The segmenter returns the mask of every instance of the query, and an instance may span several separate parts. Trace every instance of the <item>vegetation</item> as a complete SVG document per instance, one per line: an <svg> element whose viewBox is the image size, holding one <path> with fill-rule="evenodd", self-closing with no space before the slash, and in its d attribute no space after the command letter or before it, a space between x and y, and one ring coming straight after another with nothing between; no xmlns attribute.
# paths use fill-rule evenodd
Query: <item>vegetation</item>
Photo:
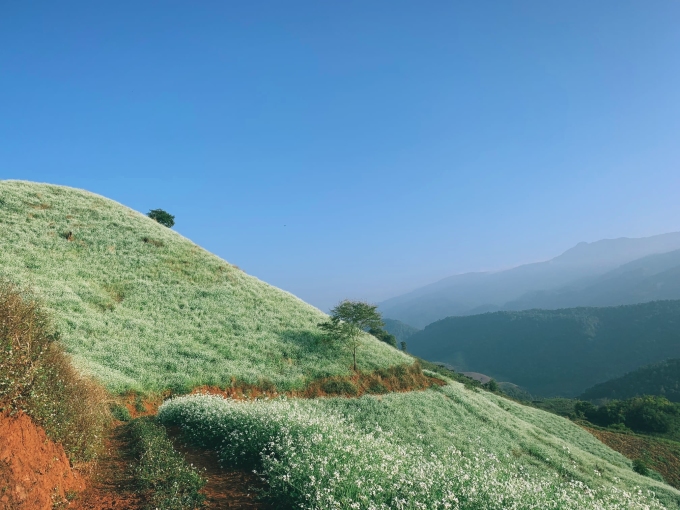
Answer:
<svg viewBox="0 0 680 510"><path fill-rule="evenodd" d="M463 371L481 372L501 381L509 381L524 388L533 395L574 397L593 384L619 376L644 364L672 357L680 357L680 344L677 340L680 335L680 301L658 301L644 304L606 308L582 308L555 310L532 310L520 312L500 312L462 317L450 317L430 325L410 338L409 344L413 353L429 360L446 362Z"/></svg>
<svg viewBox="0 0 680 510"><path fill-rule="evenodd" d="M128 428L131 440L130 445L137 462L134 468L135 477L141 490L149 493L149 507L167 510L185 510L197 508L201 506L206 496L198 492L207 482L195 468L187 464L182 455L175 451L164 427L154 422L152 418L145 417L137 419L129 423Z"/></svg>
<svg viewBox="0 0 680 510"><path fill-rule="evenodd" d="M397 347L397 341L396 337L385 330L380 328L369 328L369 333L381 341L388 344L395 348Z"/></svg>
<svg viewBox="0 0 680 510"><path fill-rule="evenodd" d="M475 392L453 382L446 386L421 392L346 399L289 400L283 399L242 402L205 395L179 397L166 402L159 410L158 420L167 425L180 425L189 439L201 445L217 449L225 465L254 469L268 482L270 495L282 504L302 508L417 509L459 508L466 509L547 508L579 509L600 508L677 508L680 494L662 483L636 475L629 460L609 449L579 427L559 417L515 403L488 392Z"/></svg>
<svg viewBox="0 0 680 510"><path fill-rule="evenodd" d="M162 225L169 228L173 227L175 223L174 220L175 217L162 209L153 209L155 210L150 210L147 214L148 217L156 221Z"/></svg>
<svg viewBox="0 0 680 510"><path fill-rule="evenodd" d="M395 337L397 341L406 341L411 336L420 330L398 320L386 318L383 317L383 321L385 325L383 329Z"/></svg>
<svg viewBox="0 0 680 510"><path fill-rule="evenodd" d="M575 416L583 417L594 424L605 427L626 428L641 433L661 435L670 439L680 440L680 404L675 404L662 397L647 396L643 397L636 397L623 401L612 401L598 407L589 402L577 401L574 407Z"/></svg>
<svg viewBox="0 0 680 510"><path fill-rule="evenodd" d="M680 357L644 366L625 375L596 385L586 390L579 398L583 400L614 399L625 399L645 395L656 395L666 397L669 401L680 403Z"/></svg>
<svg viewBox="0 0 680 510"><path fill-rule="evenodd" d="M106 395L98 385L78 374L73 368L57 342L58 336L38 299L26 290L4 280L0 282L0 412L25 412L45 429L48 436L53 440L60 443L73 461L92 461L99 453L104 431L110 418L105 405Z"/></svg>
<svg viewBox="0 0 680 510"><path fill-rule="evenodd" d="M321 344L317 325L326 315L290 294L250 276L147 217L92 193L62 187L13 181L0 181L0 246L0 272L19 282L31 282L62 335L61 340L79 370L93 375L111 391L122 394L131 389L143 393L165 391L185 392L200 385L227 387L237 384L270 385L280 390L302 389L318 378L352 374L341 346ZM413 360L368 334L362 334L358 370L366 372L409 363ZM70 240L60 235L65 232L72 232Z"/></svg>
<svg viewBox="0 0 680 510"><path fill-rule="evenodd" d="M329 319L318 324L319 328L325 333L325 338L330 342L335 342L346 347L351 350L353 357L353 370L357 371L357 349L365 332L379 329L384 325L377 310L377 305L373 305L359 301L344 300L331 310Z"/></svg>

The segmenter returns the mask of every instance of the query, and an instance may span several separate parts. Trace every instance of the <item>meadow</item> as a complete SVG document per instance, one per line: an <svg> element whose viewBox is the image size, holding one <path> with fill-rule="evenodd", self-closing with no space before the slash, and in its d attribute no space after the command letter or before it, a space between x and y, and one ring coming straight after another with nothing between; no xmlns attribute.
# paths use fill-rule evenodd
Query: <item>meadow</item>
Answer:
<svg viewBox="0 0 680 510"><path fill-rule="evenodd" d="M100 196L73 188L16 181L0 181L0 276L33 289L56 322L63 344L80 371L95 376L110 392L121 393L131 390L145 393L171 390L179 393L204 384L225 387L241 382L282 390L301 389L317 378L351 374L351 356L341 348L320 344L317 324L327 316L289 293L262 282L142 214ZM411 358L366 334L359 349L359 370L366 372L412 362Z"/></svg>
<svg viewBox="0 0 680 510"><path fill-rule="evenodd" d="M486 392L469 389L452 381L448 386L415 393L366 396L356 399L332 398L309 400L279 399L242 402L211 395L182 396L168 401L159 409L158 419L166 425L180 425L190 441L217 449L225 465L256 470L268 483L271 496L291 507L313 509L342 508L371 509L551 509L631 509L678 508L680 493L659 482L634 473L630 462L566 419L520 405Z"/></svg>

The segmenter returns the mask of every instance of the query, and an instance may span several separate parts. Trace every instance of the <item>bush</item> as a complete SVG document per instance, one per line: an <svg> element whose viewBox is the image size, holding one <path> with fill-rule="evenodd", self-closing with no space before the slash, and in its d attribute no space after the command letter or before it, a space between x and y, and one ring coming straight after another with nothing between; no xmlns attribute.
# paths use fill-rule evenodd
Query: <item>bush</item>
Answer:
<svg viewBox="0 0 680 510"><path fill-rule="evenodd" d="M100 450L105 429L111 419L106 406L106 392L93 381L78 374L57 342L58 334L52 327L49 318L42 309L37 299L28 292L7 281L0 281L0 409L12 413L23 411L36 421L53 441L61 443L72 460L83 461L94 459Z"/></svg>
<svg viewBox="0 0 680 510"><path fill-rule="evenodd" d="M640 459L635 459L633 462L633 470L639 474L644 476L648 476L649 474L649 470L645 463L645 462Z"/></svg>
<svg viewBox="0 0 680 510"><path fill-rule="evenodd" d="M164 427L154 422L153 418L145 417L134 420L128 425L131 438L131 447L138 462L134 469L135 476L141 490L151 490L151 508L161 508L165 510L176 510L193 509L201 506L206 496L198 492L206 484L206 480L192 467L188 465L182 455L175 450L166 432Z"/></svg>
<svg viewBox="0 0 680 510"><path fill-rule="evenodd" d="M382 329L378 328L373 328L369 330L369 333L381 341L396 348L397 346L397 340L395 336Z"/></svg>
<svg viewBox="0 0 680 510"><path fill-rule="evenodd" d="M174 219L175 217L167 212L161 209L153 209L155 210L150 210L147 214L148 217L169 228L175 225Z"/></svg>

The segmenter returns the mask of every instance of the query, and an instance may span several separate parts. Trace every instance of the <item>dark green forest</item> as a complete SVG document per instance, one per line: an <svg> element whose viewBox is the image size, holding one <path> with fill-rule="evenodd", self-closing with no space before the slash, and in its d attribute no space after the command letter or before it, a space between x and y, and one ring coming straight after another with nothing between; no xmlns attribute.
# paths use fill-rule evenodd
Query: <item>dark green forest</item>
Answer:
<svg viewBox="0 0 680 510"><path fill-rule="evenodd" d="M638 396L647 395L663 396L672 402L680 402L680 359L675 358L644 366L623 376L596 385L588 389L579 397L583 400L616 399L626 399Z"/></svg>
<svg viewBox="0 0 680 510"><path fill-rule="evenodd" d="M499 312L460 317L451 317L434 323L409 338L409 346L414 355L430 360L449 363L461 371L481 372L500 381L507 381L518 385L537 396L553 396L574 397L593 385L619 377L644 365L670 358L680 357L680 301L674 300L604 308L580 308L553 310L532 310L516 312Z"/></svg>

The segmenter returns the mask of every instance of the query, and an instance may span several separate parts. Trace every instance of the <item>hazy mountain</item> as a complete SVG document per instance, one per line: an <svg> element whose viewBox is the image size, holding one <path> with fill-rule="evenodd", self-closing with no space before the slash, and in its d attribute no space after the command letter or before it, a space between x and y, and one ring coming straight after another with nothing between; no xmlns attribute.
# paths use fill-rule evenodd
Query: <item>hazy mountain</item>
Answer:
<svg viewBox="0 0 680 510"><path fill-rule="evenodd" d="M506 304L505 308L511 310L519 310L535 308L551 309L581 306L612 306L639 303L663 299L680 299L680 249L671 252L647 256L624 265L603 275L584 285L575 285L551 291L534 291Z"/></svg>
<svg viewBox="0 0 680 510"><path fill-rule="evenodd" d="M576 396L589 387L624 374L646 364L680 356L680 301L676 300L603 308L578 308L554 310L532 310L517 312L500 312L460 317L451 317L434 323L409 338L409 351L415 355L434 362L443 362L453 365L458 371L483 373L499 381L508 381L520 385L532 394L543 396Z"/></svg>
<svg viewBox="0 0 680 510"><path fill-rule="evenodd" d="M628 373L621 377L598 384L585 391L579 398L586 400L606 399L611 400L616 399L620 400L645 395L654 395L663 396L674 402L680 402L680 359L670 359L658 363L650 364Z"/></svg>
<svg viewBox="0 0 680 510"><path fill-rule="evenodd" d="M528 293L538 291L553 291L567 287L581 289L593 284L595 279L623 265L650 255L664 253L680 249L680 232L642 238L624 238L603 240L591 243L580 243L562 254L548 261L523 265L505 271L469 273L449 277L406 294L387 300L379 305L385 317L401 320L418 328L445 317L474 314L502 309L506 303L514 301Z"/></svg>

